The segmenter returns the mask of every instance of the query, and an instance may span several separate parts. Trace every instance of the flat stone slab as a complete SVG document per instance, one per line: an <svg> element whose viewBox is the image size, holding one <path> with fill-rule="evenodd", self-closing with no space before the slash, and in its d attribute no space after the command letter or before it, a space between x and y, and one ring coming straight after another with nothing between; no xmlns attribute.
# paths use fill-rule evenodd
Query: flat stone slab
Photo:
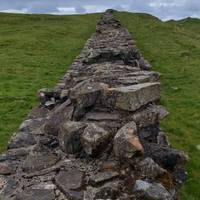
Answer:
<svg viewBox="0 0 200 200"><path fill-rule="evenodd" d="M24 172L30 173L31 172L39 171L52 166L53 165L57 163L60 158L57 156L51 153L41 152L43 153L40 153L30 154L24 162L22 167Z"/></svg>
<svg viewBox="0 0 200 200"><path fill-rule="evenodd" d="M69 199L76 200L81 200L83 195L82 192L77 191L80 190L82 185L83 179L83 173L76 169L69 169L69 171L60 171L58 175L55 178L55 182L58 187Z"/></svg>
<svg viewBox="0 0 200 200"><path fill-rule="evenodd" d="M119 176L119 173L115 171L106 171L104 172L99 172L96 174L92 176L91 177L90 179L92 183L97 184L104 182L117 177Z"/></svg>
<svg viewBox="0 0 200 200"><path fill-rule="evenodd" d="M145 181L139 180L137 180L134 187L134 191L139 194L137 194L138 199L146 199L163 200L172 200L175 198L172 198L171 194L161 185L163 184L155 183L149 183Z"/></svg>
<svg viewBox="0 0 200 200"><path fill-rule="evenodd" d="M111 88L108 90L113 93L111 94L116 96L115 105L118 109L120 109L130 111L134 111L147 104L148 103L153 102L160 99L160 83L158 82L154 82L156 83L145 83L128 86L127 87Z"/></svg>
<svg viewBox="0 0 200 200"><path fill-rule="evenodd" d="M16 200L55 200L56 196L55 198L54 190L42 189L34 189L30 190L26 190L20 194L18 194Z"/></svg>
<svg viewBox="0 0 200 200"><path fill-rule="evenodd" d="M115 121L120 119L120 115L118 113L114 113L98 112L90 112L88 113L87 113L85 117L87 120L96 121L112 120L114 120Z"/></svg>

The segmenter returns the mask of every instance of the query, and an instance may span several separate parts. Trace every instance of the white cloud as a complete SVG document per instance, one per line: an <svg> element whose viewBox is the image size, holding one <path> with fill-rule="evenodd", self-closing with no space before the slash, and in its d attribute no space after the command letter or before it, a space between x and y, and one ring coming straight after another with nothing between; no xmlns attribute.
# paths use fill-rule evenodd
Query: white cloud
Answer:
<svg viewBox="0 0 200 200"><path fill-rule="evenodd" d="M28 13L28 9L24 8L26 9L19 9L21 10L14 9L0 10L0 12L7 13L25 13L23 14Z"/></svg>
<svg viewBox="0 0 200 200"><path fill-rule="evenodd" d="M82 6L85 8L86 12L86 13L90 13L103 12L107 9L109 8L109 6L99 5L85 5L87 6Z"/></svg>
<svg viewBox="0 0 200 200"><path fill-rule="evenodd" d="M55 13L60 14L67 14L65 15L70 14L77 14L76 9L75 7L59 7L57 8L58 12Z"/></svg>
<svg viewBox="0 0 200 200"><path fill-rule="evenodd" d="M66 14L89 13L102 12L109 8L114 8L120 10L128 11L133 12L145 12L156 16L164 20L169 19L178 19L186 17L190 17L195 16L200 18L200 0L0 0L0 12L27 13L40 13L61 14L59 15Z"/></svg>

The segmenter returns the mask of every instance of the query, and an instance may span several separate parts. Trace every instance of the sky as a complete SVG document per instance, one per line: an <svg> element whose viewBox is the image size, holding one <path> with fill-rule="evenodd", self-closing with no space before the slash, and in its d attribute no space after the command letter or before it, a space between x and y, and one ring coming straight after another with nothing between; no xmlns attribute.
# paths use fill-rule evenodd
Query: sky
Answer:
<svg viewBox="0 0 200 200"><path fill-rule="evenodd" d="M32 13L55 14L63 15L72 14L82 14L87 13L102 12L109 8L111 8L122 11L137 12L142 12L151 14L163 20L176 19L180 19L190 17L200 18L200 0L0 0L0 12L15 13Z"/></svg>

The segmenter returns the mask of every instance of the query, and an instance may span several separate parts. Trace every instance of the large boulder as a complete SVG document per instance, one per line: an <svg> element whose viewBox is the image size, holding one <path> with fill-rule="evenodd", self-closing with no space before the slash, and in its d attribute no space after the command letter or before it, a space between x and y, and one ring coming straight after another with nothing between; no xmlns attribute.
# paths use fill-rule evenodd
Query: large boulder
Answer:
<svg viewBox="0 0 200 200"><path fill-rule="evenodd" d="M143 147L137 135L137 127L135 123L135 122L132 121L123 126L117 133L114 138L114 142L113 147L115 156L119 158L129 158L133 157L136 153L143 153Z"/></svg>

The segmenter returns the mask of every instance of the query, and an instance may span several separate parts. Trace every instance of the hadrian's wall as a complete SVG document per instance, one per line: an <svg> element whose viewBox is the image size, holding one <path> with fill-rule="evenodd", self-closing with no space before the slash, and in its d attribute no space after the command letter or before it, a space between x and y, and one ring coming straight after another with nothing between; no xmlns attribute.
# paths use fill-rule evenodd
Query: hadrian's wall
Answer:
<svg viewBox="0 0 200 200"><path fill-rule="evenodd" d="M159 73L150 71L150 64L142 57L126 29L122 27L112 14L113 10L107 10L102 16L96 27L96 31L87 42L81 53L75 60L67 72L54 89L43 89L38 92L40 105L32 110L8 144L8 150L0 156L0 194L3 200L86 200L100 199L143 200L177 200L180 187L187 177L184 168L186 157L182 152L172 149L165 134L159 125L159 121L169 114L164 107L159 105L160 91Z"/></svg>

